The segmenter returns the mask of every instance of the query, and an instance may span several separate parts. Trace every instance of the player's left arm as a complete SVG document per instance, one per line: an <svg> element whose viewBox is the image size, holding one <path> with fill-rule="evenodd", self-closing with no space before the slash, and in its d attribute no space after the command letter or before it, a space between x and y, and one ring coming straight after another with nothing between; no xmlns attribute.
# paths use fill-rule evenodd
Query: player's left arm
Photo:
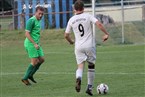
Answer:
<svg viewBox="0 0 145 97"><path fill-rule="evenodd" d="M96 20L96 24L100 30L104 32L105 35L103 37L103 42L107 40L109 38L109 34L106 30L101 22L97 21Z"/></svg>
<svg viewBox="0 0 145 97"><path fill-rule="evenodd" d="M39 47L37 43L35 43L35 42L31 36L30 34L31 34L34 27L33 28L34 24L34 20L30 19L29 19L26 24L25 35L28 39L29 41L33 43L36 49L39 49Z"/></svg>
<svg viewBox="0 0 145 97"><path fill-rule="evenodd" d="M107 40L109 38L109 34L106 30L101 22L99 22L99 20L94 17L95 16L90 15L90 19L94 25L95 24L102 32L104 32L105 35L103 37L103 42Z"/></svg>

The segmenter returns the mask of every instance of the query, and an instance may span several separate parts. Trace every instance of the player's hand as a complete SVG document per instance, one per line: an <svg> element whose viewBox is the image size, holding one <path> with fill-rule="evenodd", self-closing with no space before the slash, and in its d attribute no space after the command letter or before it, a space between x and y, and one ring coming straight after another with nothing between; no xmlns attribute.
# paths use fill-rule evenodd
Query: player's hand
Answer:
<svg viewBox="0 0 145 97"><path fill-rule="evenodd" d="M34 44L35 48L38 49L39 49L39 45L38 44Z"/></svg>
<svg viewBox="0 0 145 97"><path fill-rule="evenodd" d="M70 43L71 45L74 44L74 40L71 40Z"/></svg>
<svg viewBox="0 0 145 97"><path fill-rule="evenodd" d="M107 39L108 41L109 36L110 35L106 34L103 36L103 41L104 43Z"/></svg>

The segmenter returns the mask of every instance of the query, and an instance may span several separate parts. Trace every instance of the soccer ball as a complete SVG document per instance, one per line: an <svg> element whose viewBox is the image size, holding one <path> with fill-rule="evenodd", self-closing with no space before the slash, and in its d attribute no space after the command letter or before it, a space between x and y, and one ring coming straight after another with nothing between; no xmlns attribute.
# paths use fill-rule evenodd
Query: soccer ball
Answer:
<svg viewBox="0 0 145 97"><path fill-rule="evenodd" d="M109 89L109 88L106 84L102 83L98 85L96 89L98 94L107 94Z"/></svg>

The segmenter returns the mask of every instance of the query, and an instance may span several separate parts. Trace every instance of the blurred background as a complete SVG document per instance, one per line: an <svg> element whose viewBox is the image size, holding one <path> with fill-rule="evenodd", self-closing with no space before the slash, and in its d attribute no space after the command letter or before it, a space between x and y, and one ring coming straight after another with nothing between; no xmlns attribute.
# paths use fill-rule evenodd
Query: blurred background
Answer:
<svg viewBox="0 0 145 97"><path fill-rule="evenodd" d="M121 43L134 44L144 44L145 42L145 13L145 0L95 0L95 10L96 18L98 18L104 25L111 35L110 43L116 44ZM73 17L73 7L72 9L73 3L77 0L0 0L0 30L23 30L25 29L26 21L27 20L34 14L36 6L43 6L45 9L45 13L43 18L42 19L41 25L42 29L65 29L67 22L72 15ZM83 0L85 4L85 12L92 14L92 0ZM96 28L97 37L98 45L101 41L100 37L100 33Z"/></svg>

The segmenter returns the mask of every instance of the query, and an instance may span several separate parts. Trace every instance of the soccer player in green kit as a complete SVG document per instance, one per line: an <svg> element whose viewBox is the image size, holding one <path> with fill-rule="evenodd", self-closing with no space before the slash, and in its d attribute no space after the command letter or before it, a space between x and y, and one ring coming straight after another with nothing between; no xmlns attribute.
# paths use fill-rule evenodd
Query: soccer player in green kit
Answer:
<svg viewBox="0 0 145 97"><path fill-rule="evenodd" d="M28 20L26 25L25 34L26 38L24 42L24 46L27 52L30 59L31 59L31 63L30 63L26 72L24 76L21 81L26 85L30 85L32 84L28 81L30 80L35 83L36 83L36 82L33 77L33 76L37 70L38 70L40 66L44 61L44 54L39 42L40 40L40 30L41 28L40 21L42 17L44 12L44 8L40 6L37 6L36 9L35 15Z"/></svg>

